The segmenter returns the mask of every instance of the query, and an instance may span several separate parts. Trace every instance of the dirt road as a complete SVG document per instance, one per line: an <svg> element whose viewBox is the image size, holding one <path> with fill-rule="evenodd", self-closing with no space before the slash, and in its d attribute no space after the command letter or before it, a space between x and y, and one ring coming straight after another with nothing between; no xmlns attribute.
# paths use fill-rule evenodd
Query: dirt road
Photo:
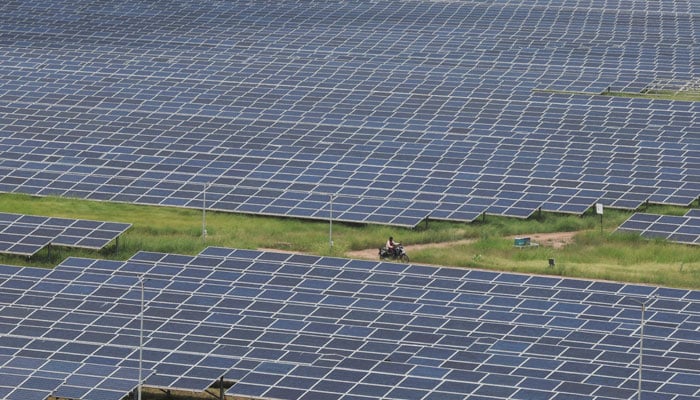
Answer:
<svg viewBox="0 0 700 400"><path fill-rule="evenodd" d="M572 242L573 238L577 232L558 232L552 233L531 234L527 235L531 239L531 243L536 243L541 246L546 246L554 248L560 248ZM463 244L469 244L474 242L474 239L465 239L457 241L413 245L409 244L405 244L409 253L413 250L420 250L428 248L441 248ZM378 246L377 248L360 250L345 253L350 258L373 260L378 259Z"/></svg>

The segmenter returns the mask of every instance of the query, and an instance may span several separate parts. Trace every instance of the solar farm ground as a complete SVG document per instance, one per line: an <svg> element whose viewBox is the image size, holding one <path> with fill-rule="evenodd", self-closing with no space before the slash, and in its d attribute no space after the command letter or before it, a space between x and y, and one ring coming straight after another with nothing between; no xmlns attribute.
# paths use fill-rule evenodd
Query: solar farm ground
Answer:
<svg viewBox="0 0 700 400"><path fill-rule="evenodd" d="M600 231L600 219L594 214L581 217L566 215L543 214L543 218L526 220L491 217L474 224L435 222L412 229L338 223L332 225L333 248L329 246L329 223L270 217L252 217L211 211L206 214L207 238L202 240L202 211L52 198L3 195L1 205L5 212L35 214L52 209L56 216L71 217L81 216L95 220L133 221L133 225L120 240L118 253L112 244L99 256L110 259L122 259L142 250L196 254L208 245L257 249L272 249L319 255L353 255L353 251L366 252L366 259L375 261L378 249L391 234L404 243L413 263L442 265L547 274L554 274L601 279L653 283L677 287L700 287L700 255L693 246L675 244L657 239L642 239L639 234L612 233L633 214L623 211L607 210L603 220L604 232ZM96 257L94 252L54 248L48 260L44 251L29 261L23 258L0 256L4 263L53 267L67 256ZM564 247L539 236L562 232L579 232ZM541 246L524 251L513 246L515 236L528 236ZM688 210L666 208L662 212L683 215ZM557 269L548 268L548 258L557 259ZM660 212L661 208L652 208L647 211Z"/></svg>

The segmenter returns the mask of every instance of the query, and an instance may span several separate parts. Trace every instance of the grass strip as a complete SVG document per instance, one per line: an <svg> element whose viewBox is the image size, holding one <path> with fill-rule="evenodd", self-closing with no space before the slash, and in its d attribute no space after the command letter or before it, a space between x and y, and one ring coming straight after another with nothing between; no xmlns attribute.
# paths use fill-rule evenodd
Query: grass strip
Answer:
<svg viewBox="0 0 700 400"><path fill-rule="evenodd" d="M413 263L599 279L700 289L700 252L696 246L676 244L660 240L646 240L635 234L617 234L613 231L633 213L628 211L606 210L601 228L599 216L592 210L581 216L544 213L525 219L488 216L472 223L433 221L413 229L333 222L332 236L328 221L307 220L247 215L210 211L206 213L206 239L202 237L203 218L201 210L10 194L0 194L0 211L4 212L132 223L133 227L120 237L118 250L114 244L98 252L89 250L52 248L50 255L43 251L31 259L0 254L0 264L53 267L69 256L125 260L140 250L194 255L209 246L249 249L273 249L325 256L344 256L351 251L377 248L385 243L387 237L393 236L405 245ZM538 233L578 231L570 243L560 248L546 246L521 249L513 247L513 237ZM643 212L682 215L688 210L680 207L651 206ZM442 245L412 250L411 245L430 243ZM548 259L556 260L554 267L549 266Z"/></svg>

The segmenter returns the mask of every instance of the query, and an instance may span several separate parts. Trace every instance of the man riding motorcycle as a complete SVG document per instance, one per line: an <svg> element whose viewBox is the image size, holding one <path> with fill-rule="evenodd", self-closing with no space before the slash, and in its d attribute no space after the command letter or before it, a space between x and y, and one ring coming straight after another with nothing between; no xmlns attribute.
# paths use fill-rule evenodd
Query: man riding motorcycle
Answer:
<svg viewBox="0 0 700 400"><path fill-rule="evenodd" d="M389 252L395 257L399 256L398 255L397 252L397 248L400 243L395 243L392 236L390 236L386 244L386 247Z"/></svg>

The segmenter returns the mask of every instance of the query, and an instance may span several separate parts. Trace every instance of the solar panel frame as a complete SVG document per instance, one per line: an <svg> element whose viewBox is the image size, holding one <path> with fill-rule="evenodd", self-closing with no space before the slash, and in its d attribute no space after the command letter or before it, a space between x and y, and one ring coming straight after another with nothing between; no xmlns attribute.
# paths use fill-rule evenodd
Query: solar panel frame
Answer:
<svg viewBox="0 0 700 400"><path fill-rule="evenodd" d="M693 245L700 243L700 223L698 218L691 213L688 213L684 216L659 215L642 213L635 213L617 228L615 232L635 232L646 238L659 238L668 240L673 242Z"/></svg>
<svg viewBox="0 0 700 400"><path fill-rule="evenodd" d="M33 256L45 247L51 245L69 245L73 247L80 247L94 249L101 249L132 226L127 223L105 223L96 221L67 219L18 214L0 213L5 223L0 226L0 247L5 253L29 256ZM69 238L74 234L82 234L73 238ZM78 233L71 229L81 229ZM105 230L101 230L102 226Z"/></svg>

